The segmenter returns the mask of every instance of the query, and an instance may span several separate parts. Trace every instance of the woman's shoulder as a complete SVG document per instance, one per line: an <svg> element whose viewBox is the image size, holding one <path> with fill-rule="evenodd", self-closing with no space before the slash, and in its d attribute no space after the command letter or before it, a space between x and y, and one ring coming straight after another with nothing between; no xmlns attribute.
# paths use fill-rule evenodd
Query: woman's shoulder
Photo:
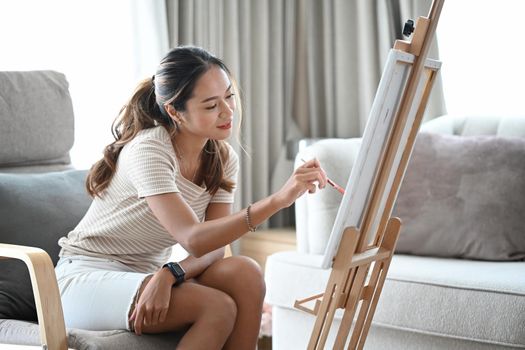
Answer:
<svg viewBox="0 0 525 350"><path fill-rule="evenodd" d="M237 152L230 143L229 143L225 141L224 144L225 145L228 152L228 156L227 167L239 168L239 157Z"/></svg>
<svg viewBox="0 0 525 350"><path fill-rule="evenodd" d="M169 160L170 163L174 163L176 158L169 134L163 126L157 126L155 127L141 130L129 143L125 145L119 157L123 159L123 162L130 159L135 160L147 158L158 157Z"/></svg>
<svg viewBox="0 0 525 350"><path fill-rule="evenodd" d="M136 147L136 145L148 143L149 144L157 144L169 148L171 147L171 142L170 137L166 129L160 125L151 128L140 130L134 138L134 139L129 142L129 147Z"/></svg>
<svg viewBox="0 0 525 350"><path fill-rule="evenodd" d="M128 143L123 148L118 159L119 168L123 171L137 171L137 169L150 169L147 167L161 168L165 166L171 171L177 167L176 156L168 133L162 126L142 130Z"/></svg>

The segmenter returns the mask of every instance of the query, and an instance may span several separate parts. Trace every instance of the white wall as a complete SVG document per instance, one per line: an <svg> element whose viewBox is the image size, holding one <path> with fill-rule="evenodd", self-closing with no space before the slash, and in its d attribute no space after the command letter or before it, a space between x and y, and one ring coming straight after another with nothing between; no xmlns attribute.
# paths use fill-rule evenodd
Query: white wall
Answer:
<svg viewBox="0 0 525 350"><path fill-rule="evenodd" d="M160 3L146 0L0 0L0 41L1 45L0 70L32 70L49 69L65 73L69 81L75 116L75 142L71 154L74 166L81 169L88 168L101 157L103 148L113 140L110 129L112 122L133 91L139 80L154 73L157 65L167 46L159 45L156 39L168 42L165 37L154 33L154 24L150 17L158 14L149 9Z"/></svg>
<svg viewBox="0 0 525 350"><path fill-rule="evenodd" d="M525 0L446 0L443 9L437 31L440 53L440 58L443 62L442 71L445 97L449 114L514 114L525 115L525 68L525 21L523 17L525 13Z"/></svg>

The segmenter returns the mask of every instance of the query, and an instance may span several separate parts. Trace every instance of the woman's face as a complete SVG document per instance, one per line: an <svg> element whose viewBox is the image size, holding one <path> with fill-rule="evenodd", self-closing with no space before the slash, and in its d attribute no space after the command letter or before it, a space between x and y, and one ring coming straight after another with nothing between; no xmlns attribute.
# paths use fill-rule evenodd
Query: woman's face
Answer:
<svg viewBox="0 0 525 350"><path fill-rule="evenodd" d="M186 111L182 112L177 112L181 132L184 132L208 139L222 140L227 138L231 135L233 120L233 113L236 107L232 84L227 74L220 68L216 66L212 66L197 82L194 89L192 97L186 102Z"/></svg>

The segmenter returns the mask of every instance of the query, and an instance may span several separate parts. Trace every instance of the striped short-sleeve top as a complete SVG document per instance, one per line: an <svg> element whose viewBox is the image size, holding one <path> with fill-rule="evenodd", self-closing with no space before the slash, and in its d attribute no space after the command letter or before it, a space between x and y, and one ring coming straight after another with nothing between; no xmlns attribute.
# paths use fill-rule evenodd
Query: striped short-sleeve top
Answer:
<svg viewBox="0 0 525 350"><path fill-rule="evenodd" d="M88 211L76 227L58 242L61 247L60 256L82 255L114 259L127 265L139 272L152 273L167 261L171 253L172 246L177 243L153 214L146 202L145 197L158 194L174 192L179 193L193 210L201 222L205 219L205 213L209 203L232 203L234 194L220 189L212 196L203 185L199 186L183 177L179 170L179 164L168 133L164 127L158 126L142 131L122 149L118 159L116 171L109 185L100 197L95 197ZM236 182L239 165L237 155L229 144L229 156L224 169L225 177Z"/></svg>

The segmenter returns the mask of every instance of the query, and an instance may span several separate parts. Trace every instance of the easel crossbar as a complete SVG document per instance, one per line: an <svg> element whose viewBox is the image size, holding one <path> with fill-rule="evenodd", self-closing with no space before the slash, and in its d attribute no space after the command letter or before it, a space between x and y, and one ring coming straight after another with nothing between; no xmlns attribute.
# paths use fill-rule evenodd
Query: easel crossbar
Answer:
<svg viewBox="0 0 525 350"><path fill-rule="evenodd" d="M346 269L353 269L359 267L368 267L374 262L380 262L389 259L392 254L392 251L381 247L373 248L361 253L355 254ZM302 299L296 300L293 307L314 315L318 315L319 307L325 293L321 293ZM369 292L365 286L361 299L367 296ZM313 301L314 303L313 308L309 308L303 305ZM346 303L346 299L344 304L339 303L339 308L344 308ZM341 291L341 295L345 295L347 294Z"/></svg>

